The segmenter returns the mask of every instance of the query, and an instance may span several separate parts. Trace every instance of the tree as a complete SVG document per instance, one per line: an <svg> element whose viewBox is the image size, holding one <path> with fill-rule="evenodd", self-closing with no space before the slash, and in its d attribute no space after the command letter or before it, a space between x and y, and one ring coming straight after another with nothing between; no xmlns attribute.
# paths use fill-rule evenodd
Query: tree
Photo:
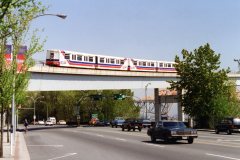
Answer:
<svg viewBox="0 0 240 160"><path fill-rule="evenodd" d="M28 33L31 20L41 13L46 9L39 3L34 0L7 0L5 1L1 0L0 3L1 8L0 11L0 49L1 53L0 68L0 76L1 86L0 84L1 115L3 115L4 110L7 110L12 98L16 99L16 104L20 104L22 102L28 82L29 78L28 79L29 74L27 72L28 68L33 65L31 57L34 53L41 51L42 46L39 42L39 38L36 37L36 33L29 37ZM19 63L17 60L17 55L20 49L21 45L29 43L28 49L25 53L25 60L19 68ZM12 44L12 53L11 62L6 62L5 56L6 46L7 42ZM3 138L3 116L1 116L1 131L0 154L1 158L3 154L2 146ZM26 38L29 38L31 42L27 42Z"/></svg>
<svg viewBox="0 0 240 160"><path fill-rule="evenodd" d="M208 127L218 118L226 115L230 107L229 101L231 98L229 95L231 87L227 84L228 80L227 73L230 73L229 69L220 69L220 54L217 54L211 49L209 44L200 47L192 52L186 50L182 50L182 56L183 60L180 60L179 56L176 56L175 58L177 74L180 76L180 80L175 82L170 80L171 89L175 89L179 91L184 93L180 98L181 104L184 108L185 113L189 114L192 117L194 117L199 127Z"/></svg>

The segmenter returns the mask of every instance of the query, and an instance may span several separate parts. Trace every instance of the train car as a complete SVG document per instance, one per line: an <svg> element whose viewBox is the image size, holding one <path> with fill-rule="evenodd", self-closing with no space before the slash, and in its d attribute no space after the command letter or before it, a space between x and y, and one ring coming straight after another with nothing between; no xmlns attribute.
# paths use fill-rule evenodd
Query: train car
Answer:
<svg viewBox="0 0 240 160"><path fill-rule="evenodd" d="M46 63L47 65L58 66L69 67L86 68L91 68L95 69L96 67L96 55L85 53L69 51L57 50L48 50L47 52L46 59Z"/></svg>
<svg viewBox="0 0 240 160"><path fill-rule="evenodd" d="M97 55L96 60L96 69L100 69L115 70L128 70L128 59L123 57L106 56L104 55Z"/></svg>
<svg viewBox="0 0 240 160"><path fill-rule="evenodd" d="M145 71L152 72L156 72L157 65L156 67L156 61L152 60L134 59L132 59L128 62L130 62L129 64L131 72L132 71Z"/></svg>
<svg viewBox="0 0 240 160"><path fill-rule="evenodd" d="M156 71L159 72L176 72L176 70L174 66L175 64L175 62L160 61L158 61L156 62L157 66Z"/></svg>

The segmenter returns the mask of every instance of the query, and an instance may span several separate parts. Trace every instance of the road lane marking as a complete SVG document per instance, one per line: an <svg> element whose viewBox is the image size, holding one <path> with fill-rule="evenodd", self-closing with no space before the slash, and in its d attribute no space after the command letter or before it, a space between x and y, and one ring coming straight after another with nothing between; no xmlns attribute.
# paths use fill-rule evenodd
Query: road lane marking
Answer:
<svg viewBox="0 0 240 160"><path fill-rule="evenodd" d="M100 137L104 137L104 135L96 134L96 136Z"/></svg>
<svg viewBox="0 0 240 160"><path fill-rule="evenodd" d="M219 155L208 153L206 153L206 155L210 156L223 158L227 159L236 160L240 160L239 158L228 157L226 156Z"/></svg>
<svg viewBox="0 0 240 160"><path fill-rule="evenodd" d="M209 141L201 141L203 140L199 141L200 140L193 142L195 143L202 144L206 144L218 146L220 146L224 147L222 146L227 147L236 148L240 148L240 145L236 145L234 146L230 144L228 145L221 143L214 143L216 142L209 143Z"/></svg>
<svg viewBox="0 0 240 160"><path fill-rule="evenodd" d="M71 156L78 154L76 153L68 153L62 156L49 159L47 160L52 160L59 159Z"/></svg>
<svg viewBox="0 0 240 160"><path fill-rule="evenodd" d="M237 139L233 140L228 139L230 140L224 139L217 139L218 142L239 142L240 140L235 140Z"/></svg>
<svg viewBox="0 0 240 160"><path fill-rule="evenodd" d="M26 146L33 147L63 147L63 145L28 145Z"/></svg>
<svg viewBox="0 0 240 160"><path fill-rule="evenodd" d="M115 140L124 141L125 143L126 139L119 138L115 138Z"/></svg>
<svg viewBox="0 0 240 160"><path fill-rule="evenodd" d="M149 146L160 147L162 148L166 146L164 146L155 144L148 143L144 143Z"/></svg>

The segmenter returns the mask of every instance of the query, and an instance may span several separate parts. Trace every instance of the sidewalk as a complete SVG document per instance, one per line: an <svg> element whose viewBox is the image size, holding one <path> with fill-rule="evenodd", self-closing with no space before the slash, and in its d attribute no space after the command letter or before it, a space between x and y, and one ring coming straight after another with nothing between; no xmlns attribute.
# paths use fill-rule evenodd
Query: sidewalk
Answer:
<svg viewBox="0 0 240 160"><path fill-rule="evenodd" d="M18 132L17 130L15 140L15 144L13 146L13 154L11 155L10 143L7 143L7 132L4 132L3 139L3 158L0 158L0 160L30 160L29 152L28 152L26 144L24 137L25 132Z"/></svg>

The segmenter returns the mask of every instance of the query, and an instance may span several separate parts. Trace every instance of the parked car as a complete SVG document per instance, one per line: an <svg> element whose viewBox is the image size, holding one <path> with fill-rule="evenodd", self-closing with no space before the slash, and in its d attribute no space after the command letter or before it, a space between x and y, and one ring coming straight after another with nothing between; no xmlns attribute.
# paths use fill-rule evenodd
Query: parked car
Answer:
<svg viewBox="0 0 240 160"><path fill-rule="evenodd" d="M127 119L123 122L122 126L122 130L123 132L126 128L129 132L132 128L133 131L135 131L135 129L138 129L140 133L142 129L143 128L142 121L138 119L132 118L131 119Z"/></svg>
<svg viewBox="0 0 240 160"><path fill-rule="evenodd" d="M66 121L64 120L59 120L57 124L62 125L66 125Z"/></svg>
<svg viewBox="0 0 240 160"><path fill-rule="evenodd" d="M51 120L47 120L45 123L46 126L49 126L47 125L52 126L53 124L53 122Z"/></svg>
<svg viewBox="0 0 240 160"><path fill-rule="evenodd" d="M220 123L215 126L215 133L218 134L220 133L218 132L226 132L228 134L232 134L234 132L239 132L240 130L240 118L236 118L230 117L232 118L224 118Z"/></svg>
<svg viewBox="0 0 240 160"><path fill-rule="evenodd" d="M150 128L152 124L151 125L152 122L151 121L147 119L143 119L142 122L143 128Z"/></svg>
<svg viewBox="0 0 240 160"><path fill-rule="evenodd" d="M121 127L124 121L125 121L123 117L117 117L112 121L111 122L112 129L113 127L117 128L119 125Z"/></svg>
<svg viewBox="0 0 240 160"><path fill-rule="evenodd" d="M153 127L148 129L147 134L151 137L151 141L155 143L157 139L161 139L165 141L170 141L175 142L179 140L187 140L189 144L193 143L194 139L198 137L197 130L189 128L187 128L183 122L179 121L160 121Z"/></svg>
<svg viewBox="0 0 240 160"><path fill-rule="evenodd" d="M46 123L42 120L40 120L36 123L39 125L44 125Z"/></svg>

